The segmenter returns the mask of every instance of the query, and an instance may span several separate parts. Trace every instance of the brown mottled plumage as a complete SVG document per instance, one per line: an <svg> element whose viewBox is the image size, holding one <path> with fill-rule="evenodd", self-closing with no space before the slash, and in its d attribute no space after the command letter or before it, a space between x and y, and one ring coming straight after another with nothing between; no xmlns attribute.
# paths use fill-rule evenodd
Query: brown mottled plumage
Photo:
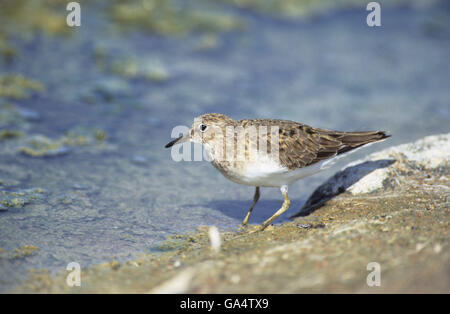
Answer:
<svg viewBox="0 0 450 314"><path fill-rule="evenodd" d="M353 150L368 144L386 139L391 136L382 131L344 132L316 128L292 121L273 119L247 119L235 121L225 115L216 113L209 113L196 118L189 133L178 138L167 144L166 148L182 142L191 141L203 144L210 157L212 164L226 177L234 182L256 187L253 203L243 223L245 225L254 206L259 198L259 186L280 187L285 200L281 209L263 223L262 230L289 207L290 202L287 193L287 186L291 183L304 177L311 175L329 167L335 159Z"/></svg>
<svg viewBox="0 0 450 314"><path fill-rule="evenodd" d="M303 124L288 120L268 119L247 119L237 121L236 125L247 127L251 125L279 126L279 153L280 163L290 169L302 168L332 157L345 153L369 143L382 140L390 136L383 131L353 132L342 132L316 128Z"/></svg>

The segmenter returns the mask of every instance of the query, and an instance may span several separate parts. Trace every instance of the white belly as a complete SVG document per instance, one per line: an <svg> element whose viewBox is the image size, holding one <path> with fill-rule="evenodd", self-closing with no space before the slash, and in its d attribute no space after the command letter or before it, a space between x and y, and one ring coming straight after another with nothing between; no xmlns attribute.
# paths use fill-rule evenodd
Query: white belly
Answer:
<svg viewBox="0 0 450 314"><path fill-rule="evenodd" d="M238 164L236 167L227 167L226 169L219 166L213 162L213 164L225 177L234 182L240 184L252 186L271 187L280 187L284 185L288 185L300 179L314 174L326 169L323 162L318 163L307 167L291 170L268 158L266 159L260 159L256 162L248 162L243 166Z"/></svg>
<svg viewBox="0 0 450 314"><path fill-rule="evenodd" d="M303 168L299 168L291 170L283 166L271 159L260 155L256 162L247 162L245 166L241 167L222 169L216 165L215 166L225 177L234 182L240 184L252 186L271 187L280 187L284 185L288 185L303 178L310 176L327 169L337 162L337 160L359 149L359 148L345 154L339 155Z"/></svg>
<svg viewBox="0 0 450 314"><path fill-rule="evenodd" d="M283 167L277 164L251 164L247 166L245 173L239 180L237 183L254 186L271 187L280 187L284 185L288 185L305 177L312 175L321 171L321 164L319 163L314 165L293 170L289 170L287 167Z"/></svg>

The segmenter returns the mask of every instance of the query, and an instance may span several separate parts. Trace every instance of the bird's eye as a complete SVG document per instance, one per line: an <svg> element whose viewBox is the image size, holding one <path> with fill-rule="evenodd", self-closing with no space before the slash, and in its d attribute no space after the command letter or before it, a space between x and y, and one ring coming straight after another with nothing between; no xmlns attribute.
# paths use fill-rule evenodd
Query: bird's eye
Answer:
<svg viewBox="0 0 450 314"><path fill-rule="evenodd" d="M207 128L207 125L203 124L201 124L200 123L199 128L201 131L201 132L205 132Z"/></svg>

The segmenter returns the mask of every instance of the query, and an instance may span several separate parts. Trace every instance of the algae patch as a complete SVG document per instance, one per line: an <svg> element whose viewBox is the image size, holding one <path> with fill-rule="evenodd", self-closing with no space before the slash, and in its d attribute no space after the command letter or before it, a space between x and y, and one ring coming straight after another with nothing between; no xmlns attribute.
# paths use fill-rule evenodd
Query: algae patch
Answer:
<svg viewBox="0 0 450 314"><path fill-rule="evenodd" d="M59 140L55 141L41 135L36 135L31 137L28 141L26 146L19 148L19 152L32 157L48 157L61 155L69 153L69 147L65 146L63 142Z"/></svg>
<svg viewBox="0 0 450 314"><path fill-rule="evenodd" d="M30 203L37 200L43 200L47 193L44 189L38 188L33 188L29 189L21 189L14 191L0 190L0 204L3 208L3 210L7 210L9 208L21 208Z"/></svg>
<svg viewBox="0 0 450 314"><path fill-rule="evenodd" d="M309 17L313 16L334 10L349 8L357 8L365 10L368 2L364 0L343 0L339 1L331 0L324 0L320 1L314 0L263 0L220 0L221 2L243 9L249 10L255 12L276 16L280 16L288 18ZM401 0L394 0L387 4L390 5L400 5L406 2L413 2L415 1Z"/></svg>
<svg viewBox="0 0 450 314"><path fill-rule="evenodd" d="M10 98L15 99L22 99L30 97L30 92L35 91L40 91L44 88L43 84L35 80L28 78L23 75L19 74L10 74L6 75L0 76L0 97Z"/></svg>
<svg viewBox="0 0 450 314"><path fill-rule="evenodd" d="M17 51L8 41L7 36L3 34L0 31L0 55L5 62L9 62L10 61L17 55Z"/></svg>
<svg viewBox="0 0 450 314"><path fill-rule="evenodd" d="M184 35L191 32L225 32L242 28L243 24L242 20L230 14L218 13L217 10L200 10L196 5L199 1L193 4L187 3L183 5L177 1L169 0L165 1L157 0L133 1L127 1L115 0L111 6L110 13L111 19L123 28L136 28L149 31L156 34L169 36L178 35Z"/></svg>
<svg viewBox="0 0 450 314"><path fill-rule="evenodd" d="M6 140L20 137L24 135L25 134L16 130L12 130L6 129L4 130L0 130L0 140Z"/></svg>
<svg viewBox="0 0 450 314"><path fill-rule="evenodd" d="M163 63L158 60L139 60L134 57L124 57L120 58L117 58L111 62L109 68L110 72L111 72L125 78L130 79L138 78L145 79L152 82L162 82L166 81L170 78L170 74L168 68Z"/></svg>
<svg viewBox="0 0 450 314"><path fill-rule="evenodd" d="M42 31L48 34L66 35L70 33L66 23L66 13L65 8L67 4L67 1L59 0L37 0L33 1L19 0L13 1L0 1L0 16L3 25L14 25L14 27L8 28L6 32L16 35L21 33L24 34L37 31Z"/></svg>
<svg viewBox="0 0 450 314"><path fill-rule="evenodd" d="M35 157L51 157L64 155L70 152L72 148L79 147L77 148L85 147L90 152L96 152L111 147L106 147L104 144L108 137L105 131L98 129L94 129L76 128L76 129L69 131L64 135L57 139L51 139L42 135L34 135L29 137L22 146L18 148L18 152L22 153L28 156Z"/></svg>
<svg viewBox="0 0 450 314"><path fill-rule="evenodd" d="M19 258L29 256L33 254L34 254L35 251L39 250L39 248L33 245L25 245L21 247L16 249L15 248L15 253L13 256L13 258Z"/></svg>
<svg viewBox="0 0 450 314"><path fill-rule="evenodd" d="M16 0L12 1L0 1L0 20L2 24L0 31L0 58L7 63L13 60L20 53L13 43L11 39L28 39L37 32L42 32L49 35L69 35L72 33L66 23L66 13L65 8L68 2L63 0L36 0L32 1L22 0Z"/></svg>
<svg viewBox="0 0 450 314"><path fill-rule="evenodd" d="M0 249L0 260L4 259L5 260L11 260L22 259L33 255L40 249L36 246L28 244L19 247L12 250L5 250L1 248Z"/></svg>

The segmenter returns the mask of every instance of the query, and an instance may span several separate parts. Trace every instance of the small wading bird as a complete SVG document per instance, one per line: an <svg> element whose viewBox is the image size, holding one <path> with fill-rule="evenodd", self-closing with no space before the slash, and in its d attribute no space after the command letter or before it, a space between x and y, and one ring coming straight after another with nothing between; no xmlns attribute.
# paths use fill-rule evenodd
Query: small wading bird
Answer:
<svg viewBox="0 0 450 314"><path fill-rule="evenodd" d="M289 208L288 185L300 179L324 170L329 167L339 158L347 153L372 143L391 137L383 131L344 132L322 129L291 121L274 119L247 119L235 121L223 114L209 113L196 118L189 133L183 135L167 144L166 148L185 142L195 142L203 145L213 166L227 178L236 183L256 187L252 204L242 223L247 224L251 213L260 196L260 187L279 187L284 199L283 206L269 218L263 222L260 229L264 229ZM264 130L251 133L249 130ZM244 144L240 147L239 140Z"/></svg>

